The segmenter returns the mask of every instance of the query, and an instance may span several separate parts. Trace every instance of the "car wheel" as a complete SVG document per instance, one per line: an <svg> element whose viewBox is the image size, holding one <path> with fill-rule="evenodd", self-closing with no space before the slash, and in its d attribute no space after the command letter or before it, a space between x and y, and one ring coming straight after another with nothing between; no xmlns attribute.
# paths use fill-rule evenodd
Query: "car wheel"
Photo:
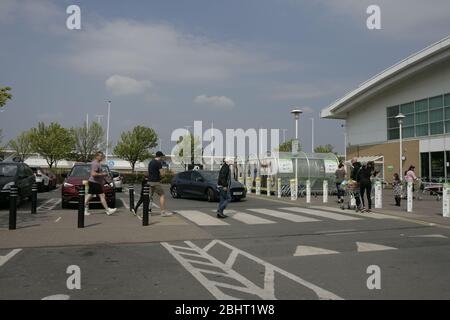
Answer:
<svg viewBox="0 0 450 320"><path fill-rule="evenodd" d="M180 198L180 195L179 194L176 186L173 186L170 190L171 196L175 199Z"/></svg>
<svg viewBox="0 0 450 320"><path fill-rule="evenodd" d="M209 202L213 202L217 199L216 198L215 194L212 188L208 188L206 194L208 203Z"/></svg>

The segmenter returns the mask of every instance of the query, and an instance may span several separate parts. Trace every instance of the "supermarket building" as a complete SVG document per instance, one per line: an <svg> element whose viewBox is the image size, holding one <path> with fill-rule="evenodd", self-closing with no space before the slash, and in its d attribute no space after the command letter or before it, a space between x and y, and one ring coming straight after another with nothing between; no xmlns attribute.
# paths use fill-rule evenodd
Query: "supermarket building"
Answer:
<svg viewBox="0 0 450 320"><path fill-rule="evenodd" d="M395 118L400 112L405 116L402 123L403 158L401 172L405 171L410 165L414 165L418 176L430 179L446 178L450 176L450 36L410 56L363 83L357 88L321 111L321 118L345 120L345 126L347 139L346 154L347 159L356 157L368 160L376 160L383 170L383 175L387 181L391 181L393 173L398 173L400 165L400 139L399 121Z"/></svg>

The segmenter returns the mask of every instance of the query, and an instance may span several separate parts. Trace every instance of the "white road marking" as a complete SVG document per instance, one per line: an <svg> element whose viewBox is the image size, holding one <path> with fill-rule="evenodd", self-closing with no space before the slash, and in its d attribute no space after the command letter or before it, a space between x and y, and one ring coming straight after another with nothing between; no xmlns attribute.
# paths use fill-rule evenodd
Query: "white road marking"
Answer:
<svg viewBox="0 0 450 320"><path fill-rule="evenodd" d="M238 298L225 293L220 288L232 289L237 291L254 295L266 300L272 300L276 299L275 288L275 273L284 276L292 281L313 291L319 299L337 299L341 300L342 298L305 280L297 276L279 268L248 253L219 240L213 240L202 249L189 241L185 241L187 248L195 249L204 258L210 261L210 264L221 271L215 271L205 270L192 265L189 260L183 258L173 246L166 242L160 244L167 249L181 265L197 279L216 299L229 300ZM233 269L235 258L239 255L249 259L265 268L264 281L263 288L257 285ZM231 250L230 256L225 264L218 260L207 252L215 245L220 245ZM217 274L232 279L242 285L233 285L229 283L210 280L203 274Z"/></svg>
<svg viewBox="0 0 450 320"><path fill-rule="evenodd" d="M296 215L289 213L274 210L261 208L257 208L259 209L247 209L247 210L258 213L282 219L294 222L315 222L319 221L319 220L307 217Z"/></svg>
<svg viewBox="0 0 450 320"><path fill-rule="evenodd" d="M352 215L356 215L360 217L376 219L399 219L396 217L387 215L373 212L371 213L365 213L363 214L355 212L355 210L343 210L341 209L324 206L312 206L310 207L314 209L318 209L340 213L348 214Z"/></svg>
<svg viewBox="0 0 450 320"><path fill-rule="evenodd" d="M330 250L316 247L308 246L297 246L296 250L293 256L307 256L320 255L339 254L339 252L337 251Z"/></svg>
<svg viewBox="0 0 450 320"><path fill-rule="evenodd" d="M0 267L1 267L5 264L17 254L23 250L21 249L14 249L6 255L4 256L0 256Z"/></svg>
<svg viewBox="0 0 450 320"><path fill-rule="evenodd" d="M59 222L62 218L63 217L58 217L55 221L55 223Z"/></svg>
<svg viewBox="0 0 450 320"><path fill-rule="evenodd" d="M353 217L335 213L316 210L308 209L309 208L293 207L285 207L280 209L284 210L291 211L293 212L312 215L324 218L326 218L338 221L343 221L360 220L360 218Z"/></svg>
<svg viewBox="0 0 450 320"><path fill-rule="evenodd" d="M182 216L198 225L203 226L222 226L229 225L229 224L212 216L197 210L181 210L176 212L182 215Z"/></svg>
<svg viewBox="0 0 450 320"><path fill-rule="evenodd" d="M59 294L55 294L57 295L53 295L42 298L41 300L69 300L70 298L70 296L69 295Z"/></svg>
<svg viewBox="0 0 450 320"><path fill-rule="evenodd" d="M61 199L56 198L52 198L46 201L38 207L37 206L37 211L40 212L44 212L53 210L55 207L61 203Z"/></svg>
<svg viewBox="0 0 450 320"><path fill-rule="evenodd" d="M239 221L245 224L252 225L267 224L271 224L276 223L276 222L253 215L246 213L245 213L238 211L232 210L228 210L224 212L227 215L231 218ZM215 210L212 211L215 212Z"/></svg>
<svg viewBox="0 0 450 320"><path fill-rule="evenodd" d="M397 248L381 245L372 243L356 242L357 246L357 251L360 252L382 251L391 250L397 250Z"/></svg>
<svg viewBox="0 0 450 320"><path fill-rule="evenodd" d="M448 238L447 236L439 234L431 234L427 235L421 235L409 236L407 237L414 238Z"/></svg>

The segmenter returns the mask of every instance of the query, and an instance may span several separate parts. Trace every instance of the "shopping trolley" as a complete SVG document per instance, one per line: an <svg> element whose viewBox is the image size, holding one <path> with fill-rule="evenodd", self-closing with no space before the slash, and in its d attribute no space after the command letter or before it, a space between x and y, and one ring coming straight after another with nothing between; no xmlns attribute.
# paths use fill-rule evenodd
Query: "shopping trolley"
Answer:
<svg viewBox="0 0 450 320"><path fill-rule="evenodd" d="M356 197L359 197L359 192L358 183L355 181L351 179L347 180L345 180L341 183L340 187L344 192L344 200L341 204L341 209L343 210L347 209L352 210L358 210L358 208L356 204Z"/></svg>

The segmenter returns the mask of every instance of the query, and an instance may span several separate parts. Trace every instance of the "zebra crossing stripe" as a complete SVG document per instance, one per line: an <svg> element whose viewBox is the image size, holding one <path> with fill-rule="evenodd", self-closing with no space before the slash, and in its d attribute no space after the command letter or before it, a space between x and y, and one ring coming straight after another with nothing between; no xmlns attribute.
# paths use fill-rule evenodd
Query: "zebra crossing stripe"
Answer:
<svg viewBox="0 0 450 320"><path fill-rule="evenodd" d="M203 226L222 226L229 225L229 224L212 216L197 210L181 210L176 212L181 215L183 215L182 216L198 225Z"/></svg>
<svg viewBox="0 0 450 320"><path fill-rule="evenodd" d="M312 206L311 208L322 210L348 214L361 216L361 213L357 213L353 210L343 210L341 209L324 206ZM363 214L363 217L375 219L397 219L397 217L395 217L383 214L371 212L370 214Z"/></svg>
<svg viewBox="0 0 450 320"><path fill-rule="evenodd" d="M290 221L295 222L315 222L319 221L319 220L312 218L296 215L289 213L274 210L261 208L257 208L259 209L247 209L250 211L270 216Z"/></svg>
<svg viewBox="0 0 450 320"><path fill-rule="evenodd" d="M251 225L268 224L272 224L277 222L270 220L266 219L253 215L237 211L231 210L233 211L227 211L226 213L229 217L241 222L245 224Z"/></svg>
<svg viewBox="0 0 450 320"><path fill-rule="evenodd" d="M292 207L291 207L280 208L283 210L291 211L293 212L307 214L330 219L340 221L342 221L361 220L360 218L348 216L345 215L322 211L309 209L308 208Z"/></svg>

